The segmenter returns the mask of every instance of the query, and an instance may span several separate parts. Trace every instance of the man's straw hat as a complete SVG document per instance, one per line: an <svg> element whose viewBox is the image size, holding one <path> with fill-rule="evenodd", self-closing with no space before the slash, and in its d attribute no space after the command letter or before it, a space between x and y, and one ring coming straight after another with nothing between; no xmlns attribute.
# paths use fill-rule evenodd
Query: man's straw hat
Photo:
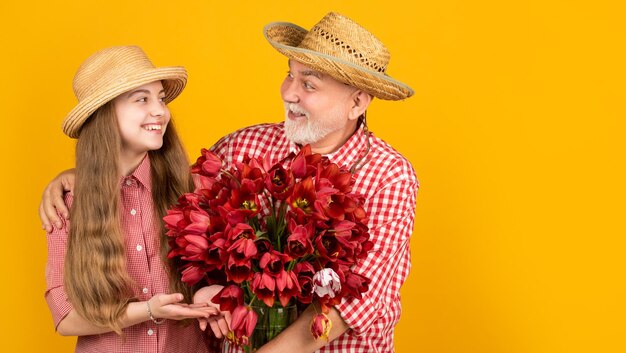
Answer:
<svg viewBox="0 0 626 353"><path fill-rule="evenodd" d="M155 68L142 49L136 46L119 46L101 50L90 56L79 68L73 80L73 87L78 103L66 117L62 127L65 134L72 138L78 138L80 129L84 123L97 109L121 94L143 85L156 81L162 81L165 92L165 102L169 103L181 93L187 83L187 71L182 67L163 67Z"/></svg>
<svg viewBox="0 0 626 353"><path fill-rule="evenodd" d="M265 25L264 34L266 38L274 48L284 55L313 69L327 74L340 81L360 89L380 99L393 100L400 100L410 97L414 92L409 86L393 79L385 74L390 58L390 53L380 40L368 31L350 19L338 13L329 13L309 31L291 23L278 22Z"/></svg>

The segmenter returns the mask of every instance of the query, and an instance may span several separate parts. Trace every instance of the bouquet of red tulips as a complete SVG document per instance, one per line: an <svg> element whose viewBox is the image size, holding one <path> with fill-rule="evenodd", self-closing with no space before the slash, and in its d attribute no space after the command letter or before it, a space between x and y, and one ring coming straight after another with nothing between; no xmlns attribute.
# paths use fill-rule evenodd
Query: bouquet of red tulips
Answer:
<svg viewBox="0 0 626 353"><path fill-rule="evenodd" d="M218 156L204 148L191 171L199 176L196 191L181 196L164 218L170 241L169 258L176 258L182 272L182 280L189 285L204 284L220 284L225 286L212 300L223 310L232 313L231 328L228 339L238 345L248 345L259 316L250 306L261 301L268 307L315 303L318 312L311 324L311 332L315 338L328 338L331 323L326 315L331 307L346 297L360 297L368 288L370 280L352 270L367 254L372 247L369 237L366 214L363 208L363 197L351 192L354 182L352 174L305 146L298 154L292 154L277 164L270 166L264 158L250 158L226 167Z"/></svg>

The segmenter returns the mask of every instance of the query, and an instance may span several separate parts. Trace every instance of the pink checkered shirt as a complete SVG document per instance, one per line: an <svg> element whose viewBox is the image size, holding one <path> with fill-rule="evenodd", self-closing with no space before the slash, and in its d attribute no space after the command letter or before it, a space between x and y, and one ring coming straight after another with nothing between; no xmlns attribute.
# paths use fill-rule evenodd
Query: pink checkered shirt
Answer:
<svg viewBox="0 0 626 353"><path fill-rule="evenodd" d="M159 225L155 222L151 191L150 162L147 156L131 175L120 180L121 212L121 220L126 250L128 272L136 284L135 293L137 300L144 301L159 293L169 293L168 278L159 254ZM200 331L196 323L183 327L177 321L167 320L162 325L156 325L150 320L124 329L125 339L113 332L98 335L80 336L77 341L76 352L143 352L147 353L186 352L209 352L206 334ZM56 328L72 308L63 287L63 271L69 222L63 228L54 230L47 236L48 250L48 258L46 270L47 289L45 295ZM66 204L71 205L72 195L66 194Z"/></svg>
<svg viewBox="0 0 626 353"><path fill-rule="evenodd" d="M356 182L352 191L366 196L365 208L369 216L370 235L375 248L355 271L371 279L370 289L361 300L345 300L336 307L351 329L318 351L321 352L394 352L394 328L401 315L400 289L410 271L410 237L413 229L418 182L411 164L398 152L382 140L372 134L370 138L371 148L365 159L366 163L355 172ZM227 162L240 161L246 156L268 156L272 164L299 150L298 146L287 139L284 133L283 123L257 125L240 130L222 138L211 149ZM327 155L332 162L349 167L366 154L367 136L360 127L355 134L337 151Z"/></svg>

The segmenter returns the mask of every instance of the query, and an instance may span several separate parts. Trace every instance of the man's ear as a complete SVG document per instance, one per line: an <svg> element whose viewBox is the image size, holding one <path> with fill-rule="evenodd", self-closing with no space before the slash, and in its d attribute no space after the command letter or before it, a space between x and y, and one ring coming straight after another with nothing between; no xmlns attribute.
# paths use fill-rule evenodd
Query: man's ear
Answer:
<svg viewBox="0 0 626 353"><path fill-rule="evenodd" d="M351 97L352 101L352 106L350 110L349 117L350 120L355 120L359 118L367 109L373 98L371 95L361 90L357 90L353 92Z"/></svg>

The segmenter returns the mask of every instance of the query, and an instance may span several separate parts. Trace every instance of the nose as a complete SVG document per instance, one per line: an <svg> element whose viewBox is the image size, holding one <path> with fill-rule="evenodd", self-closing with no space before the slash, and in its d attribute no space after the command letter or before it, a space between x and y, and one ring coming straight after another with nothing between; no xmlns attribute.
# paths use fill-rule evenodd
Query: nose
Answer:
<svg viewBox="0 0 626 353"><path fill-rule="evenodd" d="M153 101L153 103L151 107L151 115L155 117L161 117L165 115L167 111L168 108L167 108L166 104L159 99Z"/></svg>
<svg viewBox="0 0 626 353"><path fill-rule="evenodd" d="M287 77L283 82L281 86L281 96L284 101L290 103L299 103L299 96L298 85L294 79Z"/></svg>

